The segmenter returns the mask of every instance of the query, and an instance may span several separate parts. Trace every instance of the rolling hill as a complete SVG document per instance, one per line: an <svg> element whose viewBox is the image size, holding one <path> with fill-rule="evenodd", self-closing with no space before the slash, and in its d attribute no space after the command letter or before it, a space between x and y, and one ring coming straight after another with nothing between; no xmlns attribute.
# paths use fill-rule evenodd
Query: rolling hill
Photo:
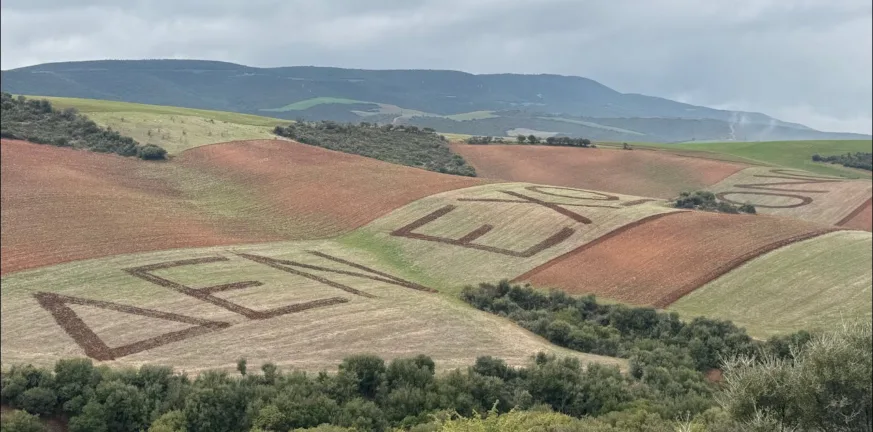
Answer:
<svg viewBox="0 0 873 432"><path fill-rule="evenodd" d="M214 61L168 60L112 61L107 60L45 64L3 71L0 89L11 93L100 99L267 115L290 119L389 122L405 122L422 127L432 127L442 132L481 135L502 135L517 128L610 140L669 142L690 140L759 139L865 139L865 135L823 133L798 124L783 122L763 114L717 110L644 95L621 93L589 79L571 76L498 74L476 75L455 71L423 70L360 70L318 67L259 68Z"/></svg>

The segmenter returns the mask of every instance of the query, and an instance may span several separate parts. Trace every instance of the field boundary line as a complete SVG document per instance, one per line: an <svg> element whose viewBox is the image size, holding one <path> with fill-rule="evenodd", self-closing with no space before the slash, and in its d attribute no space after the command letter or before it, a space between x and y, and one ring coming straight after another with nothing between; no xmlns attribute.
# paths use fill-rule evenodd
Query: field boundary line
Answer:
<svg viewBox="0 0 873 432"><path fill-rule="evenodd" d="M837 226L843 226L856 216L864 211L865 208L873 203L873 197L866 200L863 204L856 208L845 217L835 224Z"/></svg>
<svg viewBox="0 0 873 432"><path fill-rule="evenodd" d="M540 272L548 269L562 261L570 258L613 237L617 236L631 229L646 223L671 215L687 213L691 210L683 210L654 214L619 227L601 236L566 253L552 259L528 271L523 274L512 279L513 282L519 282L530 278Z"/></svg>
<svg viewBox="0 0 873 432"><path fill-rule="evenodd" d="M686 295L727 273L758 257L775 250L791 244L810 239L826 234L838 231L843 231L843 229L834 227L818 229L810 232L793 236L764 245L749 251L729 261L710 272L696 279L677 290L672 292L658 300L653 302L652 306L658 308L664 308L675 302Z"/></svg>

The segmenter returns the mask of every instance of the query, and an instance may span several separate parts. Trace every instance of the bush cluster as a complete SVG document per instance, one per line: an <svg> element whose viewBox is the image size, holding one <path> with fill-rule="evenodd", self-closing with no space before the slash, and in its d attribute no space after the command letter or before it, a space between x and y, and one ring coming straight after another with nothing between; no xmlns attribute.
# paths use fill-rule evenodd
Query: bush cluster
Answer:
<svg viewBox="0 0 873 432"><path fill-rule="evenodd" d="M166 152L163 148L150 144L143 147L130 137L123 136L114 130L102 128L73 108L62 110L55 109L48 100L27 99L23 96L14 97L10 94L4 92L0 101L0 111L2 111L2 124L0 124L0 137L24 140L35 143L74 148L106 153L113 153L123 156L135 156L148 160L166 159Z"/></svg>
<svg viewBox="0 0 873 432"><path fill-rule="evenodd" d="M682 192L678 198L674 202L674 207L679 208L692 209L716 212L735 214L741 213L756 214L756 208L752 205L748 203L740 205L736 205L723 201L718 200L713 192L703 191L697 191L693 192Z"/></svg>
<svg viewBox="0 0 873 432"><path fill-rule="evenodd" d="M873 171L873 153L867 152L858 152L852 153L850 152L842 155L822 156L818 154L812 155L812 160L816 162L820 162L835 163L843 165L843 166Z"/></svg>
<svg viewBox="0 0 873 432"><path fill-rule="evenodd" d="M293 123L286 127L278 126L273 130L275 134L306 144L373 158L393 163L421 168L442 173L466 176L476 176L475 170L459 155L452 153L444 137L436 133L433 129L391 124L381 125L368 123L346 124L329 121L320 122L301 122Z"/></svg>

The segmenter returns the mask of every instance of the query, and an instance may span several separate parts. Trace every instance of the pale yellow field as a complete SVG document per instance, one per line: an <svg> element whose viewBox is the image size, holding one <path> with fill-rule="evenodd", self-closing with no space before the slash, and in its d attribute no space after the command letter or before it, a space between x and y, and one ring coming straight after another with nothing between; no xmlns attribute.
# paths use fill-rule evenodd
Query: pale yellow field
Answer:
<svg viewBox="0 0 873 432"><path fill-rule="evenodd" d="M747 330L751 335L761 337L820 328L832 328L842 322L860 319L869 321L873 316L873 290L873 271L870 266L873 256L873 234L860 231L840 231L792 244L760 256L683 297L668 307L684 316L706 316L730 320Z"/></svg>
<svg viewBox="0 0 873 432"><path fill-rule="evenodd" d="M171 154L177 154L185 150L209 144L252 139L277 139L271 127L228 122L205 117L182 115L170 115L159 113L129 112L95 112L87 115L101 126L110 127L123 135L131 137L141 144L155 144L164 148Z"/></svg>
<svg viewBox="0 0 873 432"><path fill-rule="evenodd" d="M750 203L756 206L758 212L796 218L831 225L836 224L871 197L873 190L870 180L851 180L826 176L793 169L765 167L752 167L740 171L707 189L717 194L724 193L723 198L739 203Z"/></svg>
<svg viewBox="0 0 873 432"><path fill-rule="evenodd" d="M435 280L447 290L456 291L467 284L513 278L618 228L649 216L676 211L659 200L628 206L641 198L610 193L614 200L606 200L605 195L574 189L534 185L526 183L503 183L466 188L429 196L398 209L351 234L340 241L392 257L399 266L411 268L426 280ZM410 231L410 235L402 235L396 231L429 215L440 216ZM576 216L569 216L547 206L530 202L514 194L556 205L563 211L573 212ZM554 244L531 253L552 237ZM590 224L573 218L586 218Z"/></svg>
<svg viewBox="0 0 873 432"><path fill-rule="evenodd" d="M111 307L68 303L66 313L73 312L115 355L107 364L139 365L146 363L165 363L190 372L213 368L232 369L240 356L255 365L270 361L284 367L319 371L335 367L347 355L370 352L387 358L427 353L444 369L471 365L477 356L490 355L503 358L512 364L521 364L537 351L578 356L587 361L597 361L626 366L623 360L577 353L554 346L508 321L472 308L449 296L410 288L413 283L395 282L385 274L409 280L410 272L397 271L376 256L329 241L311 241L155 252L75 262L15 273L2 278L2 330L0 334L3 363L30 363L49 366L59 358L85 356L85 351L34 296L38 292L106 302L148 310L118 311ZM150 274L192 289L201 295L206 287L245 281L259 281L261 285L214 292L211 302L135 276L123 270L133 267L208 257L226 260L151 270ZM270 317L245 315L302 303L328 299L332 304ZM163 334L199 327L201 332L173 341L155 341ZM307 252L323 253L385 273L379 274ZM256 262L257 256L293 261L297 264ZM156 313L180 314L183 318L154 317Z"/></svg>

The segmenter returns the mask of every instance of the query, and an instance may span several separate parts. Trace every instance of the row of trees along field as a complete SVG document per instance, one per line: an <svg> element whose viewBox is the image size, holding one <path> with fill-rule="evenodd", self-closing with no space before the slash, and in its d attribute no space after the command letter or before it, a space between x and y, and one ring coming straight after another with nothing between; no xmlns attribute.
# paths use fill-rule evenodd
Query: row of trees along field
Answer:
<svg viewBox="0 0 873 432"><path fill-rule="evenodd" d="M526 366L515 368L496 358L480 357L470 367L437 374L433 360L425 355L388 361L370 354L347 357L334 373L283 372L269 362L253 372L243 358L237 362L237 374L207 371L194 378L173 373L172 368L145 364L137 369L114 369L83 359L59 360L52 369L15 365L2 375L2 404L22 411L4 416L3 432L38 431L42 427L36 416L68 418L70 432L147 431L154 432L292 431L305 430L326 432L402 430L416 432L457 431L651 432L670 431L871 431L872 354L870 322L846 327L833 332L810 334L805 332L758 342L728 322L700 318L684 323L675 315L643 308L598 304L593 297L573 298L559 292L546 294L504 282L465 288L461 298L480 309L505 316L558 344L578 350L629 358L630 372L594 363L584 367L578 359L537 354ZM713 379L712 368L721 368L721 379Z"/></svg>
<svg viewBox="0 0 873 432"><path fill-rule="evenodd" d="M27 99L23 96L14 97L10 94L4 92L0 101L0 111L2 111L2 124L0 124L0 137L4 138L25 140L34 143L74 148L106 153L114 153L123 156L134 156L148 160L165 159L167 152L162 148L153 144L141 145L131 138L124 136L113 130L102 128L73 108L62 110L55 109L48 100Z"/></svg>
<svg viewBox="0 0 873 432"><path fill-rule="evenodd" d="M836 163L844 166L849 167L873 171L873 153L865 152L859 152L828 156L822 156L818 154L814 154L812 157L812 161L819 162Z"/></svg>
<svg viewBox="0 0 873 432"><path fill-rule="evenodd" d="M589 139L585 138L558 137L554 136L543 139L532 134L527 136L523 135L517 135L513 142L520 144L542 144L556 146L565 146L590 148L597 148ZM481 136L474 136L466 139L465 142L468 144L503 144L508 142L503 137Z"/></svg>
<svg viewBox="0 0 873 432"><path fill-rule="evenodd" d="M476 176L475 170L459 155L452 153L444 137L429 128L421 129L415 126L386 124L381 126L373 123L346 124L329 121L319 122L295 122L286 127L278 126L273 130L276 135L289 138L302 143L353 154L360 155L398 164L416 167L443 173L466 176Z"/></svg>

